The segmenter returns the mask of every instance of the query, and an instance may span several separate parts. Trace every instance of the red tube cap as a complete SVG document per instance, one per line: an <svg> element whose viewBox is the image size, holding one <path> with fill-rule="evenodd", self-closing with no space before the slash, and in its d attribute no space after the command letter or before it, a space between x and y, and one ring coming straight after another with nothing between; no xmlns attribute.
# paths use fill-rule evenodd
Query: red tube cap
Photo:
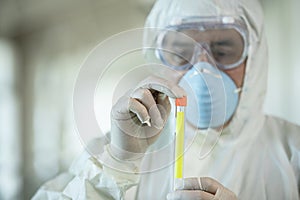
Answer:
<svg viewBox="0 0 300 200"><path fill-rule="evenodd" d="M176 106L186 106L187 104L187 98L188 97L184 96L181 98L176 98L175 103Z"/></svg>

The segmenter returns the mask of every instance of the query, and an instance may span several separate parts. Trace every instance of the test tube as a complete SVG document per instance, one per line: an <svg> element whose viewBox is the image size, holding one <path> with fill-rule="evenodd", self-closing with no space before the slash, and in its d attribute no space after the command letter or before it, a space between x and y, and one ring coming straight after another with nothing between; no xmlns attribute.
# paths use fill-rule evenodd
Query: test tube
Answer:
<svg viewBox="0 0 300 200"><path fill-rule="evenodd" d="M175 101L176 109L176 122L175 141L175 156L174 175L174 181L178 178L183 178L184 157L184 142L185 122L185 108L187 104L187 100L186 96L185 96L181 98L177 98Z"/></svg>

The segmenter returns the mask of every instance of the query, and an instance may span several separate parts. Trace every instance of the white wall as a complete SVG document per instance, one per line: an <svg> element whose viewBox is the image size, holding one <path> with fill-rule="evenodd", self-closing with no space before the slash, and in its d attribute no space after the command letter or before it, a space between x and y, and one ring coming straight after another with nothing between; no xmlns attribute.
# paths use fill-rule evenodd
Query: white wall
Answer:
<svg viewBox="0 0 300 200"><path fill-rule="evenodd" d="M299 39L300 31L299 21L300 17L300 13L298 9L300 6L300 0L288 0L284 1L276 0L265 0L263 5L265 11L266 31L268 39L269 49L269 76L268 93L265 105L266 112L283 118L296 123L300 125L300 81L299 77L300 71L300 37Z"/></svg>

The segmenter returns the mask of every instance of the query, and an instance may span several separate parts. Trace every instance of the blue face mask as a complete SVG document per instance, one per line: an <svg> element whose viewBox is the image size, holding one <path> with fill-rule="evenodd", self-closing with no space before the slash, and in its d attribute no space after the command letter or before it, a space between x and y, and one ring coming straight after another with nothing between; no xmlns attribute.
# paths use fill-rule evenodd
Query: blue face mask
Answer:
<svg viewBox="0 0 300 200"><path fill-rule="evenodd" d="M230 120L235 111L238 104L238 90L235 84L231 78L226 74L210 64L205 62L199 62L194 65L180 80L179 85L185 89L187 93L188 97L188 101L186 111L186 117L189 122L193 125L201 129L214 128L220 127Z"/></svg>

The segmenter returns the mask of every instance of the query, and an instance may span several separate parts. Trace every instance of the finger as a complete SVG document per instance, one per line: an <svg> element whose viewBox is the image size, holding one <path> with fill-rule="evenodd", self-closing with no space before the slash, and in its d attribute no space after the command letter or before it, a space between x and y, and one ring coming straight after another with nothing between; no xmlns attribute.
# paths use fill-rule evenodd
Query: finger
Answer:
<svg viewBox="0 0 300 200"><path fill-rule="evenodd" d="M131 94L131 97L136 99L142 103L146 108L150 117L151 122L151 126L155 126L154 127L159 129L163 127L164 122L163 120L160 112L152 94L148 89L140 88L136 90Z"/></svg>
<svg viewBox="0 0 300 200"><path fill-rule="evenodd" d="M193 178L189 178L177 179L175 181L175 186L174 186L176 190L203 190L203 189L201 185L200 178L192 177Z"/></svg>
<svg viewBox="0 0 300 200"><path fill-rule="evenodd" d="M212 194L216 194L216 193L218 189L223 187L224 186L217 181L216 180L209 177L201 177L200 180L204 191L206 191Z"/></svg>
<svg viewBox="0 0 300 200"><path fill-rule="evenodd" d="M175 189L182 190L201 190L206 191L212 194L215 194L219 188L223 187L220 183L213 179L208 177L199 177L201 178L191 177L193 178L176 179L175 182Z"/></svg>
<svg viewBox="0 0 300 200"><path fill-rule="evenodd" d="M174 83L165 79L159 77L151 76L140 83L141 87L143 88L152 89L160 92L163 93L172 98L181 98L184 96L186 96L186 93L181 87Z"/></svg>
<svg viewBox="0 0 300 200"><path fill-rule="evenodd" d="M183 200L181 199L188 200L213 200L214 197L215 196L211 194L204 191L198 190L177 190L177 191L170 193L167 196L167 200Z"/></svg>
<svg viewBox="0 0 300 200"><path fill-rule="evenodd" d="M169 114L171 110L171 106L168 96L162 93L158 93L157 98L158 109L159 109L161 116L164 122L168 119Z"/></svg>
<svg viewBox="0 0 300 200"><path fill-rule="evenodd" d="M132 114L129 112L129 108L130 102L131 101L130 97L126 96L122 96L114 105L112 108L111 113L111 115L112 119L119 120L127 120L132 118Z"/></svg>
<svg viewBox="0 0 300 200"><path fill-rule="evenodd" d="M136 114L136 115L141 123L146 123L148 126L152 126L149 124L147 124L149 122L150 118L149 114L148 113L147 108L140 102L136 99L130 98L129 105L128 109L135 114Z"/></svg>

